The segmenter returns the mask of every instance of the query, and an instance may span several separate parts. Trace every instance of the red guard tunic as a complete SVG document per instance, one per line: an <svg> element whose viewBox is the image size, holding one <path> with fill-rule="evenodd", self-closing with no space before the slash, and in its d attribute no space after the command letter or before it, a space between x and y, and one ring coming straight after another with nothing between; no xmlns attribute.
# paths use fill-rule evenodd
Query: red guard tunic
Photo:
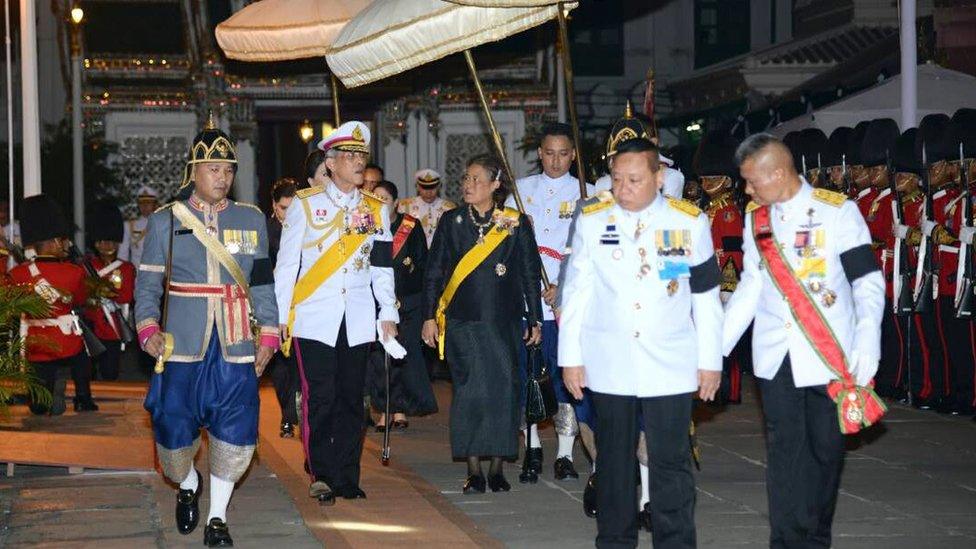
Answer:
<svg viewBox="0 0 976 549"><path fill-rule="evenodd" d="M939 278L939 296L955 296L955 281L958 264L958 255L959 245L955 237L958 233L961 211L961 195L958 189L951 187L941 189L933 194L933 219L938 226L943 227L948 231L933 230L933 239L939 231L937 240L939 253L938 257L940 265Z"/></svg>
<svg viewBox="0 0 976 549"><path fill-rule="evenodd" d="M876 188L871 201L863 200L858 202L859 208L863 203L867 203L867 212L862 210L872 239L872 248L875 252L876 257L886 281L886 294L890 299L892 295L893 253L895 239L892 231L894 222L893 217L891 191L888 187L879 191Z"/></svg>
<svg viewBox="0 0 976 549"><path fill-rule="evenodd" d="M99 257L91 258L91 265L98 271L100 276L111 283L116 292L114 301L124 309L133 302L133 295L135 280L135 266L128 261L120 260L106 264ZM120 328L114 325L114 320L110 319L104 310L99 306L90 308L86 312L86 317L90 320L94 333L99 339L109 341L120 341Z"/></svg>
<svg viewBox="0 0 976 549"><path fill-rule="evenodd" d="M26 321L28 338L27 357L30 362L44 362L74 356L83 350L83 340L75 324L76 319L72 318L72 307L84 307L86 301L85 272L82 268L68 261L39 255L35 260L18 265L9 272L12 283L29 285L52 305L50 313L46 318L30 318ZM36 267L37 274L32 273L32 267Z"/></svg>
<svg viewBox="0 0 976 549"><path fill-rule="evenodd" d="M723 298L735 291L743 268L743 254L742 247L744 220L742 213L733 199L732 193L727 191L711 199L706 212L710 220L712 240L721 272L720 290ZM730 357L724 360L723 367L722 394L735 404L741 401L741 383L742 369L740 361L745 359L741 350L737 348Z"/></svg>
<svg viewBox="0 0 976 549"><path fill-rule="evenodd" d="M867 219L872 204L879 191L877 188L869 187L859 191L851 198L856 204L863 217Z"/></svg>

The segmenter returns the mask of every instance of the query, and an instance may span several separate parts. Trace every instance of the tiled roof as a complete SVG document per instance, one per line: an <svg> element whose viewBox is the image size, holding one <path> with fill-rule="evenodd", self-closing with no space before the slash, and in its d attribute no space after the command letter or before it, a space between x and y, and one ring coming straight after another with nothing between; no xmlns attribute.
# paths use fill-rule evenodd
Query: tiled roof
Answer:
<svg viewBox="0 0 976 549"><path fill-rule="evenodd" d="M879 44L897 34L897 29L892 27L876 27L850 26L804 39L792 41L757 53L756 58L761 65L774 64L833 64L845 61L866 49Z"/></svg>

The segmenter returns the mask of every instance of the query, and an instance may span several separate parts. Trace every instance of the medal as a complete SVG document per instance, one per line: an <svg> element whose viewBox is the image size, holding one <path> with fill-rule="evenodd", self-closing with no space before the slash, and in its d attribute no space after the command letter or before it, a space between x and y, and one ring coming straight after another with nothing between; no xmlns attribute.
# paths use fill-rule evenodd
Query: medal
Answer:
<svg viewBox="0 0 976 549"><path fill-rule="evenodd" d="M836 301L836 293L831 290L825 290L822 296L821 301L824 307L830 308Z"/></svg>
<svg viewBox="0 0 976 549"><path fill-rule="evenodd" d="M667 292L669 297L674 296L678 290L679 286L677 279L671 279L667 285Z"/></svg>
<svg viewBox="0 0 976 549"><path fill-rule="evenodd" d="M808 287L811 292L815 294L819 294L823 288L822 282L818 280L808 282Z"/></svg>
<svg viewBox="0 0 976 549"><path fill-rule="evenodd" d="M500 263L496 264L495 269L496 274L500 277L505 275L507 271L507 267L503 264Z"/></svg>
<svg viewBox="0 0 976 549"><path fill-rule="evenodd" d="M622 249L618 248L617 248L613 250L612 254L612 258L615 260L619 260L623 257L623 253Z"/></svg>
<svg viewBox="0 0 976 549"><path fill-rule="evenodd" d="M225 246L230 254L236 254L240 252L240 243L234 241L228 242Z"/></svg>

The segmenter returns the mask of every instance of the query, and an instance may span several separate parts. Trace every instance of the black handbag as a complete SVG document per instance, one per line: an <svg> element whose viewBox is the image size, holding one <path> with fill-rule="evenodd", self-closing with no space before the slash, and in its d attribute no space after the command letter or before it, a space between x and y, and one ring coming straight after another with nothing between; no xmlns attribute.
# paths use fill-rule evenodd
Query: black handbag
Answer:
<svg viewBox="0 0 976 549"><path fill-rule="evenodd" d="M526 420L527 424L539 423L551 417L556 413L557 401L548 366L543 359L539 346L527 347L527 367L528 371L526 409Z"/></svg>

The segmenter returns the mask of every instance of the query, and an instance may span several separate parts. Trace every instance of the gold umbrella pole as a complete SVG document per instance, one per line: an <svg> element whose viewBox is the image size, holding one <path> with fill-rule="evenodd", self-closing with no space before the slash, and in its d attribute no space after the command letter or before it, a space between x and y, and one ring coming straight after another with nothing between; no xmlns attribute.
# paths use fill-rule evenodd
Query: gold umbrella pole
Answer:
<svg viewBox="0 0 976 549"><path fill-rule="evenodd" d="M516 205L520 213L525 213L525 209L519 192L516 185L514 175L510 165L499 133L497 129L472 56L470 50L464 50L464 56L466 61L480 101L482 108L487 120L496 151L512 184L512 190ZM541 273L544 286L548 288L551 285L544 266Z"/></svg>
<svg viewBox="0 0 976 549"><path fill-rule="evenodd" d="M563 67L566 86L566 94L576 151L576 161L581 198L587 198L586 175L581 145L579 126L576 108L575 93L573 79L573 73L570 52L566 15L564 4L560 1L557 12L558 30Z"/></svg>
<svg viewBox="0 0 976 549"><path fill-rule="evenodd" d="M338 81L334 74L330 74L331 82L331 86L332 100L334 113L335 127L338 128L341 124L338 89Z"/></svg>

